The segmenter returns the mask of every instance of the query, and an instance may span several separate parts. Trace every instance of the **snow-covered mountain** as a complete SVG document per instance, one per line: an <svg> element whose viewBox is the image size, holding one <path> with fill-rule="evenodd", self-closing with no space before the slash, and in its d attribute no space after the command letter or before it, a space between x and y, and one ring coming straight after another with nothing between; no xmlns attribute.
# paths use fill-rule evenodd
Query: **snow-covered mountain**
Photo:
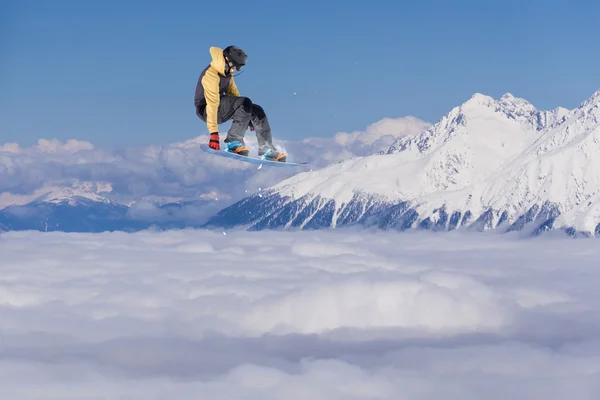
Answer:
<svg viewBox="0 0 600 400"><path fill-rule="evenodd" d="M110 185L100 183L82 182L72 182L69 186L51 186L42 188L33 195L33 199L21 198L16 199L14 203L0 210L0 224L4 225L7 230L78 231L93 232L107 230L112 230L120 224L128 230L132 228L131 224L121 224L121 220L127 212L127 208L100 195L101 194L109 193L112 189Z"/></svg>
<svg viewBox="0 0 600 400"><path fill-rule="evenodd" d="M77 182L71 186L65 186L52 188L42 194L33 200L33 203L42 203L65 204L73 206L79 204L84 204L92 202L95 202L107 204L117 204L100 194L112 192L112 188L110 184L86 182Z"/></svg>
<svg viewBox="0 0 600 400"><path fill-rule="evenodd" d="M149 224L143 224L138 221L127 220L127 207L112 203L93 201L83 197L74 197L55 202L37 201L23 205L13 205L0 210L0 224L5 225L8 230L31 230L77 232L94 232L120 230L132 231L146 228Z"/></svg>
<svg viewBox="0 0 600 400"><path fill-rule="evenodd" d="M51 187L39 190L40 194L30 201L10 205L0 210L0 230L27 230L81 232L122 231L136 231L153 227L161 229L192 227L198 227L211 215L218 210L219 203L206 199L161 202L144 200L126 205L103 197L112 191L112 187L107 184L86 182L74 182L69 186Z"/></svg>
<svg viewBox="0 0 600 400"><path fill-rule="evenodd" d="M525 100L506 94L498 99L477 94L460 106L453 109L435 125L418 135L400 138L383 154L356 158L331 165L320 170L303 173L286 180L261 193L245 199L223 210L208 222L207 226L225 226L248 225L250 229L309 228L333 227L354 224L400 229L421 228L445 230L467 227L476 229L529 230L534 233L557 228L592 235L600 233L600 162L594 153L600 153L600 90L574 110L559 108L549 111L541 111Z"/></svg>

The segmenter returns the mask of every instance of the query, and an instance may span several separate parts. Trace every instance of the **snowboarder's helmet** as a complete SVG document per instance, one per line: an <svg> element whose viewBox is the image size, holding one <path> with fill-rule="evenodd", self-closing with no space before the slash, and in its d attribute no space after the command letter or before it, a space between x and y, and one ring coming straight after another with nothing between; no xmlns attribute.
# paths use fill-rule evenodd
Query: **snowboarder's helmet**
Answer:
<svg viewBox="0 0 600 400"><path fill-rule="evenodd" d="M247 56L245 52L240 48L236 46L229 46L222 51L227 61L231 63L233 67L235 67L238 71L245 65L247 60Z"/></svg>

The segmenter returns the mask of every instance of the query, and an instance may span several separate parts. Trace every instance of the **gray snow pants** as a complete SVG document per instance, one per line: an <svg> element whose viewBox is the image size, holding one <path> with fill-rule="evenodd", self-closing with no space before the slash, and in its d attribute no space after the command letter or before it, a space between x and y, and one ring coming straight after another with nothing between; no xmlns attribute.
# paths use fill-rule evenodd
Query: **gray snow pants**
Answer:
<svg viewBox="0 0 600 400"><path fill-rule="evenodd" d="M254 127L258 143L258 152L260 156L270 150L275 150L272 141L271 130L268 119L262 107L253 103L248 97L226 96L221 96L218 110L217 123L221 124L232 119L232 124L224 141L226 143L236 141L244 142L245 133L251 121ZM206 106L201 104L196 110L198 117L202 120L206 122Z"/></svg>

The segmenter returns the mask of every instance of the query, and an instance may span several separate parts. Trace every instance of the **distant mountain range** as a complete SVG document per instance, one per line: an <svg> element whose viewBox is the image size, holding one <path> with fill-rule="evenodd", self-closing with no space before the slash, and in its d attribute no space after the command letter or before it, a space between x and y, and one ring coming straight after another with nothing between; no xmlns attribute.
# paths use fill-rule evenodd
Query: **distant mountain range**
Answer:
<svg viewBox="0 0 600 400"><path fill-rule="evenodd" d="M95 193L89 188L63 188L62 190L49 192L24 205L12 205L0 210L0 230L26 230L82 232L123 231L136 231L155 227L159 229L166 229L192 227L200 227L210 215L217 211L219 206L218 202L203 199L191 201L168 202L163 204L153 201L147 201L126 205L112 201Z"/></svg>
<svg viewBox="0 0 600 400"><path fill-rule="evenodd" d="M600 137L600 90L575 109L538 110L527 101L508 94L496 99L478 93L417 135L400 137L385 151L334 163L324 168L301 173L226 207L217 201L202 199L164 202L148 201L120 204L104 197L97 187L83 186L48 192L26 204L8 206L0 211L0 230L24 230L96 232L110 230L134 231L153 227L164 229L189 227L267 229L327 229L355 225L380 229L422 229L445 231L457 229L511 231L520 231L533 235L552 230L562 230L573 235L600 236Z"/></svg>

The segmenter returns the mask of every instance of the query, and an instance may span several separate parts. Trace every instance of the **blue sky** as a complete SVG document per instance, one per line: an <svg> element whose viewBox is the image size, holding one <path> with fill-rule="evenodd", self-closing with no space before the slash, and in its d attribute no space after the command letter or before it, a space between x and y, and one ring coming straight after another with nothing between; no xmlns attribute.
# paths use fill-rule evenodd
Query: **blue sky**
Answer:
<svg viewBox="0 0 600 400"><path fill-rule="evenodd" d="M294 2L274 1L70 1L3 0L0 4L0 143L15 142L29 146L41 138L88 140L99 146L140 146L185 140L206 133L206 126L194 114L193 95L199 72L209 63L209 46L239 45L250 54L246 71L236 79L241 92L266 109L276 138L295 140L311 136L332 136L335 132L359 130L383 118L412 115L433 123L476 91L496 97L508 92L527 99L539 108L574 107L600 87L598 39L600 35L600 1L480 1L371 1L365 2L311 1Z"/></svg>

